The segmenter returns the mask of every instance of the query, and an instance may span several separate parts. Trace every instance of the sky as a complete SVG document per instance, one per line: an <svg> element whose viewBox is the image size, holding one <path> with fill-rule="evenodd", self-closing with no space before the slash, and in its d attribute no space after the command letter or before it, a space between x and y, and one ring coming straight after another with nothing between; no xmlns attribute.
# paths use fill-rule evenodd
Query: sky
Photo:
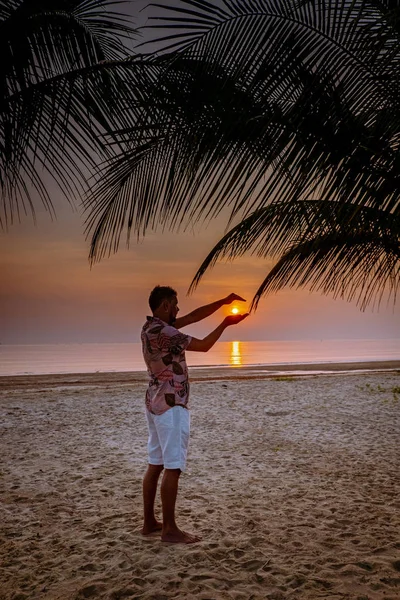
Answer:
<svg viewBox="0 0 400 600"><path fill-rule="evenodd" d="M178 291L181 316L197 307L236 292L250 301L262 280L273 263L249 256L230 263L223 262L207 273L194 293L187 297L188 287L200 263L226 230L227 214L211 223L187 232L150 232L139 244L132 240L129 250L122 245L119 252L90 268L88 260L89 242L85 240L82 215L71 207L55 188L51 192L57 215L55 222L39 206L36 225L28 215L5 231L0 231L0 344L19 344L119 342L139 342L140 329L149 311L147 300L154 285L170 285ZM228 329L220 340L386 339L399 337L400 307L383 302L378 310L371 307L362 313L355 304L303 290L286 289L262 299L256 312L240 325ZM228 312L222 309L207 320L187 328L187 332L200 338L212 330Z"/></svg>
<svg viewBox="0 0 400 600"><path fill-rule="evenodd" d="M5 344L79 343L92 342L134 342L139 340L140 329L149 310L147 300L154 285L170 285L177 290L181 314L235 292L250 301L271 263L249 256L233 262L222 262L206 274L195 292L187 297L187 290L199 264L224 231L226 223L223 217L195 232L150 232L140 243L132 242L128 250L123 244L118 253L90 268L88 260L89 243L85 240L82 216L59 198L56 204L57 221L52 222L46 213L38 211L36 226L29 217L0 234L0 343ZM262 298L256 313L239 325L226 331L222 340L288 340L311 339L382 339L399 337L400 311L398 306L382 304L379 311L369 308L363 313L354 304L302 290L286 290ZM202 323L187 328L187 332L199 337L205 335L223 319L228 310L222 309Z"/></svg>

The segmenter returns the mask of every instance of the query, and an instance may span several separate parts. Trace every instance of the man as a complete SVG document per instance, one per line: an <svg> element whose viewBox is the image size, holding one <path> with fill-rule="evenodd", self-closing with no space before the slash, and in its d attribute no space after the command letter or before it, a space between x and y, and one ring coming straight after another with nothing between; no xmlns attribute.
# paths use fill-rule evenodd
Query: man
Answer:
<svg viewBox="0 0 400 600"><path fill-rule="evenodd" d="M150 379L146 395L146 413L149 430L148 450L149 454L148 467L143 482L144 522L142 533L146 535L161 530L161 541L176 543L193 543L199 541L199 537L180 530L175 522L175 509L180 473L185 470L190 428L190 417L188 408L189 392L188 372L185 357L185 350L201 352L207 352L215 343L227 327L238 323L249 315L231 315L225 318L219 326L202 340L179 332L179 329L208 317L224 305L228 305L235 301L245 301L241 297L233 293L225 298L199 308L185 316L176 318L179 311L176 291L166 286L156 286L150 294L149 303L153 316L148 317L141 334L143 353ZM163 522L157 521L154 512L154 504L159 476L164 469L161 487L161 495Z"/></svg>

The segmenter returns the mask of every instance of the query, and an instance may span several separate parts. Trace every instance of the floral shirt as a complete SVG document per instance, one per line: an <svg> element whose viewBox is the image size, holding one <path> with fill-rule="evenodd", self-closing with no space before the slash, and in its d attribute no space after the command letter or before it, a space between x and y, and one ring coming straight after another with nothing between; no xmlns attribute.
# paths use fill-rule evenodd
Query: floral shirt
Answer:
<svg viewBox="0 0 400 600"><path fill-rule="evenodd" d="M141 335L143 355L150 379L148 388L146 392L146 407L152 413L158 415L162 414L172 407L178 405L188 408L189 392L189 386L188 373L185 356L185 352L192 338L182 333L177 329L156 317L147 317L147 321L143 327Z"/></svg>

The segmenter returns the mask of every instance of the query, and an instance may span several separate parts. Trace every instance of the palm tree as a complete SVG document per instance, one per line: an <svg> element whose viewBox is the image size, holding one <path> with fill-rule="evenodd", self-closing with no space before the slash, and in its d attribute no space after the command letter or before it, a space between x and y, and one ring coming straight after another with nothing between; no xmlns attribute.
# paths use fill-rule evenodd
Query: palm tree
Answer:
<svg viewBox="0 0 400 600"><path fill-rule="evenodd" d="M379 297L388 285L394 297L399 282L400 82L400 9L397 0L222 0L218 3L201 0L182 0L179 6L158 5L158 21L155 26L164 28L163 49L157 56L144 56L143 61L154 69L155 81L135 91L137 111L130 123L114 133L122 152L110 159L86 202L88 232L92 235L91 258L92 262L117 249L122 232L142 234L161 222L176 227L215 217L227 204L231 209L231 219L243 218L215 247L196 274L192 287L197 284L204 271L223 255L233 258L251 249L263 256L273 251L279 260L258 290L254 302L265 292L286 285L310 284L316 289L353 299L357 293L361 308Z"/></svg>
<svg viewBox="0 0 400 600"><path fill-rule="evenodd" d="M0 0L0 84L1 88L0 101L0 226L5 227L22 212L29 210L33 213L38 197L51 212L52 202L47 186L49 178L55 180L61 191L70 199L82 193L86 180L98 162L112 156L111 150L104 142L104 134L123 125L127 93L124 76L127 53L122 38L132 37L134 33L127 16L113 9L114 0ZM130 67L130 80L135 79L134 69Z"/></svg>

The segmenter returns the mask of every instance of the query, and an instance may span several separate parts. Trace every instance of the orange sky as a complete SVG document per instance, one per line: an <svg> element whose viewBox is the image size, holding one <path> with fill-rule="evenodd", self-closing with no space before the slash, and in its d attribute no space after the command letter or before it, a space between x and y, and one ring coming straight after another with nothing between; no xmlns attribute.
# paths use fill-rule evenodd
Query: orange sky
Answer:
<svg viewBox="0 0 400 600"><path fill-rule="evenodd" d="M38 212L38 226L34 226L28 217L7 232L0 231L0 343L128 342L138 341L139 331L148 310L147 299L150 291L155 284L171 285L178 290L182 314L234 291L250 300L267 272L268 264L249 256L233 263L223 263L207 274L193 296L187 297L186 292L199 264L224 232L225 221L222 217L201 231L182 234L150 233L141 244L132 243L130 251L122 247L119 253L90 270L87 259L88 245L83 236L82 219L64 202L56 200L58 221L52 224L48 215ZM222 340L274 340L357 338L399 338L400 308L382 304L379 313L369 308L364 314L353 304L301 290L285 290L261 300L258 311L237 327L226 330ZM190 333L200 336L209 332L225 316L222 310L206 321L190 328ZM124 5L124 10L130 10L138 27L146 24L146 11L140 10L149 3L145 0Z"/></svg>
<svg viewBox="0 0 400 600"><path fill-rule="evenodd" d="M47 215L38 213L38 226L34 226L29 218L0 234L0 269L2 285L0 291L0 343L45 343L138 341L138 332L148 311L147 296L155 284L175 286L179 294L181 314L235 291L250 300L266 272L267 263L249 256L233 263L222 263L207 274L192 297L187 297L186 292L197 267L208 251L223 233L225 222L222 218L200 232L176 234L159 232L149 234L140 244L132 243L129 251L122 247L119 253L90 269L87 261L88 245L84 238L81 218L64 203L57 208L58 221L52 223ZM257 313L239 326L226 331L222 339L261 340L275 339L392 338L399 337L400 309L382 304L379 313L369 308L364 314L353 304L301 290L286 290L261 300ZM197 336L205 335L225 316L223 310L206 321L190 328L190 332Z"/></svg>

